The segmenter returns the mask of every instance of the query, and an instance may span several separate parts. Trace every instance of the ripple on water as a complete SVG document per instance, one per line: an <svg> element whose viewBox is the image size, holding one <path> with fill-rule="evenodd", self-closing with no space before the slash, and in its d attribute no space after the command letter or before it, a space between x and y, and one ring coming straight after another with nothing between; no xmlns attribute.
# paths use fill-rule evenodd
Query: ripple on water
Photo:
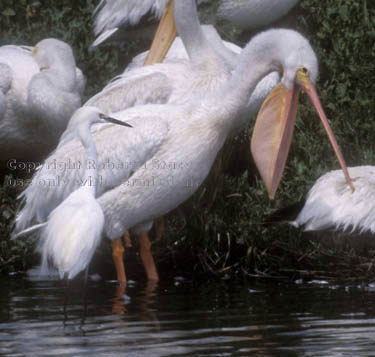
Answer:
<svg viewBox="0 0 375 357"><path fill-rule="evenodd" d="M85 291L79 283L67 287L57 281L32 281L13 278L4 282L0 295L0 355L19 356L117 356L121 355L132 356L271 356L369 356L374 351L375 319L374 292L353 287L348 288L335 285L335 289L331 289L329 284L301 284L290 286L255 285L251 286L245 283L232 284L228 282L198 284L184 279L172 279L162 285L144 283L140 280L132 283L126 291L109 282L99 281L90 281Z"/></svg>

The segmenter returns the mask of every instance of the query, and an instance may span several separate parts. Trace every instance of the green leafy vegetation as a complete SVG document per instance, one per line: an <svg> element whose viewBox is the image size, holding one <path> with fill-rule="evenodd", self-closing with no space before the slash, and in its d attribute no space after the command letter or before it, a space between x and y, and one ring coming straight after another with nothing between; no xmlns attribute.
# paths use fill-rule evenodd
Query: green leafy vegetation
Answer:
<svg viewBox="0 0 375 357"><path fill-rule="evenodd" d="M11 240L10 233L13 226L15 216L18 208L18 204L15 199L21 191L14 185L8 183L15 179L11 176L5 176L3 184L0 187L0 272L16 272L23 271L28 268L35 258L33 253L34 251L33 242L21 240L22 239L15 240Z"/></svg>
<svg viewBox="0 0 375 357"><path fill-rule="evenodd" d="M172 264L182 270L226 276L240 273L252 277L295 279L299 278L336 277L351 279L373 278L375 271L373 266L374 250L355 247L354 240L329 237L310 239L289 225L264 225L267 216L277 209L301 200L318 177L328 171L339 167L322 126L307 99L299 106L299 116L287 168L275 200L269 201L263 185L253 170L237 170L236 174L220 177L216 200L212 199L211 185L206 185L190 201L168 217L166 236L155 244L157 259L161 267ZM310 40L319 60L320 74L317 85L322 103L349 166L375 164L375 132L372 121L375 111L375 2L363 0L302 0L295 11L297 18L297 29ZM74 49L78 64L88 78L87 98L97 91L111 78L121 72L130 58L148 46L144 43L134 42L119 43L115 46L107 45L92 52L88 50L93 40L91 14L97 2L88 0L75 2L71 0L53 1L2 0L0 6L1 45L10 43L31 45L46 37L57 37L70 43ZM0 270L4 272L23 270L30 262L31 250L29 245L21 241L9 241L9 233L16 207L16 189L4 185L1 190L1 203L0 225L1 231ZM239 158L244 159L249 153L248 138L252 130L251 126L248 133L237 141L242 150L229 160L227 167ZM237 38L242 43L244 38L233 28L227 34L224 26L220 32L230 39Z"/></svg>

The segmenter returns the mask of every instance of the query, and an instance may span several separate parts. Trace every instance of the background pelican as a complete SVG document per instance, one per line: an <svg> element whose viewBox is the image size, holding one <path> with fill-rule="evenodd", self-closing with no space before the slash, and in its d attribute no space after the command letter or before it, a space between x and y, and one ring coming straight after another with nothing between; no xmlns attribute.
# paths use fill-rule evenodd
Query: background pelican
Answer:
<svg viewBox="0 0 375 357"><path fill-rule="evenodd" d="M298 0L219 0L219 3L217 11L217 18L229 22L239 29L246 30L254 29L268 25L285 15L300 1Z"/></svg>
<svg viewBox="0 0 375 357"><path fill-rule="evenodd" d="M130 32L129 35L134 35L132 28L143 20L153 20L161 17L164 8L169 0L101 0L94 13L95 18L94 23L94 31L96 39L92 46L97 46L115 33L121 27ZM219 0L217 5L215 5L217 19L229 22L238 28L245 30L252 29L267 25L288 13L300 0ZM153 30L145 30L143 25L140 32L139 26L137 30L142 36L150 36ZM211 2L207 0L197 0L198 4L207 3Z"/></svg>
<svg viewBox="0 0 375 357"><path fill-rule="evenodd" d="M38 160L54 149L72 114L81 104L85 81L81 71L76 66L72 50L70 46L64 42L56 39L45 39L38 43L33 52L30 48L8 45L0 47L0 160L19 159Z"/></svg>
<svg viewBox="0 0 375 357"><path fill-rule="evenodd" d="M300 227L306 231L334 230L350 232L375 232L375 212L374 208L375 190L375 166L359 166L347 168L355 186L355 191L353 192L349 189L345 183L345 179L339 169L331 171L321 176L312 187L307 196L305 204L295 220L291 223L297 227Z"/></svg>
<svg viewBox="0 0 375 357"><path fill-rule="evenodd" d="M98 165L103 184L98 188L97 199L105 215L105 234L114 241L130 228L137 232L149 230L153 220L175 208L193 194L205 179L216 156L237 121L242 119L240 113L247 103L258 81L272 71L283 69L282 81L264 104L253 136L252 149L264 180L270 193L274 193L281 176L289 146L296 110L298 87L302 87L311 98L323 122L328 123L315 92L313 83L317 76L317 59L307 40L297 33L289 30L272 30L256 36L241 53L239 63L230 80L212 93L193 98L185 104L151 105L135 107L115 114L117 118L125 120L135 127L130 134L118 135L118 130L112 126L104 127L94 133L95 142L99 152ZM26 228L35 218L38 222L53 209L53 203L60 201L61 192L55 189L41 188L37 183L43 178L58 178L73 183L84 176L83 170L71 170L53 167L54 162L83 160L84 152L76 143L68 142L63 153L58 150L48 158L44 167L35 174L32 184L23 192L26 202L17 218L17 229ZM42 203L47 197L49 206ZM167 167L158 163L168 163ZM43 189L43 198L39 193ZM336 146L336 154L340 156ZM68 190L73 189L71 184Z"/></svg>

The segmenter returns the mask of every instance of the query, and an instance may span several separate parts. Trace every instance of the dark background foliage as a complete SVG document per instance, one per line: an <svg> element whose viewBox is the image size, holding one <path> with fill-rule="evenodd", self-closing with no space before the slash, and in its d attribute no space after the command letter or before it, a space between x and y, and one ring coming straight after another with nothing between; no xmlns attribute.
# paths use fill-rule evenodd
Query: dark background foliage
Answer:
<svg viewBox="0 0 375 357"><path fill-rule="evenodd" d="M349 279L355 273L359 276L374 272L370 268L373 251L369 249L354 253L350 241L342 240L343 244L326 244L326 239L307 239L291 227L284 225L263 225L266 216L276 209L301 200L316 179L325 172L339 167L320 122L306 99L300 106L295 136L285 174L279 191L274 201L270 202L260 181L253 172L246 172L236 177L221 177L221 189L214 204L206 205L204 188L195 195L184 215L174 214L168 218L166 237L155 245L160 265L173 263L177 268L225 274L241 271L248 275L269 277L324 276L330 275L334 269L344 272ZM373 117L375 112L375 3L371 0L302 0L291 16L297 20L280 22L282 26L293 26L310 40L319 60L320 70L317 86L324 107L349 165L371 165L375 162ZM78 65L87 77L86 99L100 90L109 79L121 72L132 56L147 48L148 43L131 40L101 47L93 52L88 49L93 40L91 15L97 3L93 0L68 0L52 1L2 0L0 4L0 44L19 44L32 45L46 37L56 37L72 44ZM8 188L5 179L1 193L0 246L1 271L5 272L22 270L29 266L30 246L21 240L9 242L9 232L16 208L14 188ZM224 37L244 44L247 36L234 29L229 30L223 25L220 32ZM243 150L241 155L247 155L249 151Z"/></svg>

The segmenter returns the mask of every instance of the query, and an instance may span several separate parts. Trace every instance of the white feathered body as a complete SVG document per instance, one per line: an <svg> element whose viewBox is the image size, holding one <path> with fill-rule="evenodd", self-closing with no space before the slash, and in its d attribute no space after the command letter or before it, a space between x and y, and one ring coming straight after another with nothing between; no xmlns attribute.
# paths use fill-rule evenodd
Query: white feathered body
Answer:
<svg viewBox="0 0 375 357"><path fill-rule="evenodd" d="M112 113L124 110L131 107L146 104L182 104L194 97L199 97L215 90L227 82L237 62L227 61L220 54L219 44L213 40L210 42L219 53L217 58L202 58L198 61L191 61L180 38L177 38L163 63L142 67L140 65L147 53L138 55L121 75L115 78L100 92L88 100L85 105L95 106L108 113ZM236 123L238 129L247 123L250 116L255 115L266 97L280 80L279 72L273 72L261 80L252 94L247 106L244 110L243 120ZM223 43L234 56L241 53L241 48L228 42Z"/></svg>
<svg viewBox="0 0 375 357"><path fill-rule="evenodd" d="M231 127L222 123L216 125L214 120L205 120L205 115L208 110L203 107L191 110L189 116L176 105L175 109L169 107L166 124L168 131L160 137L160 146L157 152L146 161L142 163L142 167L118 186L105 192L98 200L105 214L106 221L105 230L108 237L114 239L120 236L127 229L132 228L139 232L147 230L154 219L167 213L189 198L200 186L208 174L215 158L223 144ZM211 107L212 119L216 114ZM222 114L219 109L217 115L219 118Z"/></svg>
<svg viewBox="0 0 375 357"><path fill-rule="evenodd" d="M137 115L130 112L126 115L126 121L135 125L130 135L126 134L126 129L112 125L104 125L93 134L98 154L98 162L92 163L91 169L97 167L99 179L96 188L96 193L99 197L105 191L118 185L127 178L158 150L163 137L168 130L168 126L162 121L155 120L151 110L149 114L150 118L146 118L137 122ZM31 183L20 196L26 200L26 204L17 217L17 230L21 231L34 223L44 223L50 213L54 209L74 191L81 187L85 180L85 171L87 167L85 163L85 152L78 139L74 139L61 146L47 158L43 165L35 174ZM121 118L117 113L114 117Z"/></svg>
<svg viewBox="0 0 375 357"><path fill-rule="evenodd" d="M81 98L85 83L82 73L75 65L74 58L71 53L72 61L71 67L67 68L67 72L73 73L73 80L66 81L60 67L57 72L55 68L42 68L31 54L33 48L7 45L0 47L0 68L1 74L0 87L4 87L4 77L9 76L8 85L2 89L0 104L0 160L19 159L39 160L55 147L61 134L64 130L71 115L81 104ZM65 85L69 82L69 87Z"/></svg>
<svg viewBox="0 0 375 357"><path fill-rule="evenodd" d="M168 0L141 0L143 1L135 0L101 0L94 13L96 15L95 20L94 33L97 35L105 30L119 27L123 25L130 25L132 26L138 24L142 17L148 14L158 19L161 17Z"/></svg>
<svg viewBox="0 0 375 357"><path fill-rule="evenodd" d="M141 66L145 53L138 56L122 74L113 80L99 93L91 98L85 105L95 106L106 112L111 113L123 110L133 106L145 104L183 104L195 97L200 97L221 87L231 77L231 71L237 66L237 55L243 50L234 44L224 43L213 26L200 26L195 2L191 0L180 0L175 3L174 13L177 29L181 37L174 42L163 63L145 67ZM264 98L280 78L272 74L264 83L260 83L249 103L244 119L253 114L259 109L260 103L259 98ZM121 5L125 6L129 2L123 1ZM120 2L115 2L118 7Z"/></svg>
<svg viewBox="0 0 375 357"><path fill-rule="evenodd" d="M149 221L169 211L189 197L195 192L209 172L212 163L218 151L224 143L229 127L222 128L203 118L207 111L212 113L212 118L218 120L223 113L218 108L218 115L211 106L192 109L187 112L179 106L149 105L130 109L113 115L116 119L125 120L134 127L131 131L111 125L104 126L94 133L95 144L99 155L97 166L99 171L99 183L97 187L97 198L106 216L106 232L113 240L123 233L122 229L127 229ZM31 184L22 194L27 203L17 218L17 230L25 229L33 222L44 222L52 210L56 207L73 191L78 188L84 177L84 152L78 141L70 141L48 158L43 166L34 176ZM115 221L121 216L120 222Z"/></svg>
<svg viewBox="0 0 375 357"><path fill-rule="evenodd" d="M227 51L232 52L233 59L242 52L242 48L230 42L222 40L217 33L215 29L212 25L200 25L204 33L206 38L210 41L210 45L221 54L219 46L223 46L227 47ZM166 55L162 63L174 63L181 60L188 60L190 59L182 40L181 37L176 37ZM136 68L142 67L150 51L145 51L135 56L132 60L127 66L124 73L128 72ZM233 64L229 64L231 68L234 68L235 64L234 62ZM222 43L221 45L218 41Z"/></svg>
<svg viewBox="0 0 375 357"><path fill-rule="evenodd" d="M102 91L88 100L85 104L95 106L106 112L111 113L119 111L135 106L145 104L164 104L168 103L181 104L187 101L192 97L198 95L203 95L222 85L230 77L230 71L224 62L210 61L206 63L195 64L188 60L178 60L134 69L121 75L108 84Z"/></svg>
<svg viewBox="0 0 375 357"><path fill-rule="evenodd" d="M104 215L98 203L85 186L90 184L90 182L84 182L82 186L73 192L57 207L49 214L47 225L41 229L39 241L39 250L42 255L41 275L48 275L50 270L50 264L58 268L61 279L66 275L68 279L73 279L76 275L87 267L101 239L104 222Z"/></svg>
<svg viewBox="0 0 375 357"><path fill-rule="evenodd" d="M359 166L349 168L349 173L355 187L355 191L353 193L345 180L343 173L339 170L331 171L319 178L310 190L307 196L306 203L293 224L307 231L322 230L334 230L368 232L375 233L375 166Z"/></svg>
<svg viewBox="0 0 375 357"><path fill-rule="evenodd" d="M94 13L95 18L94 32L97 38L92 46L96 46L103 42L121 27L133 26L139 23L142 18L147 15L152 18L160 18L166 5L169 0L101 0ZM267 25L287 14L300 0L219 0L216 17L229 22L242 30L253 29ZM208 0L198 0L198 4L208 2Z"/></svg>
<svg viewBox="0 0 375 357"><path fill-rule="evenodd" d="M2 65L0 68L2 81L7 77L8 79L2 94L3 98L1 111L0 124L0 158L4 160L13 158L14 149L18 151L18 146L28 145L28 142L22 142L23 139L27 139L35 133L35 125L31 122L27 123L27 85L35 74L39 73L39 67L30 54L30 51L21 47L10 45L0 47L0 62ZM25 146L21 149L25 152Z"/></svg>
<svg viewBox="0 0 375 357"><path fill-rule="evenodd" d="M267 25L287 14L298 2L300 0L220 0L217 15L217 17L230 22L237 27L244 30L253 29Z"/></svg>

